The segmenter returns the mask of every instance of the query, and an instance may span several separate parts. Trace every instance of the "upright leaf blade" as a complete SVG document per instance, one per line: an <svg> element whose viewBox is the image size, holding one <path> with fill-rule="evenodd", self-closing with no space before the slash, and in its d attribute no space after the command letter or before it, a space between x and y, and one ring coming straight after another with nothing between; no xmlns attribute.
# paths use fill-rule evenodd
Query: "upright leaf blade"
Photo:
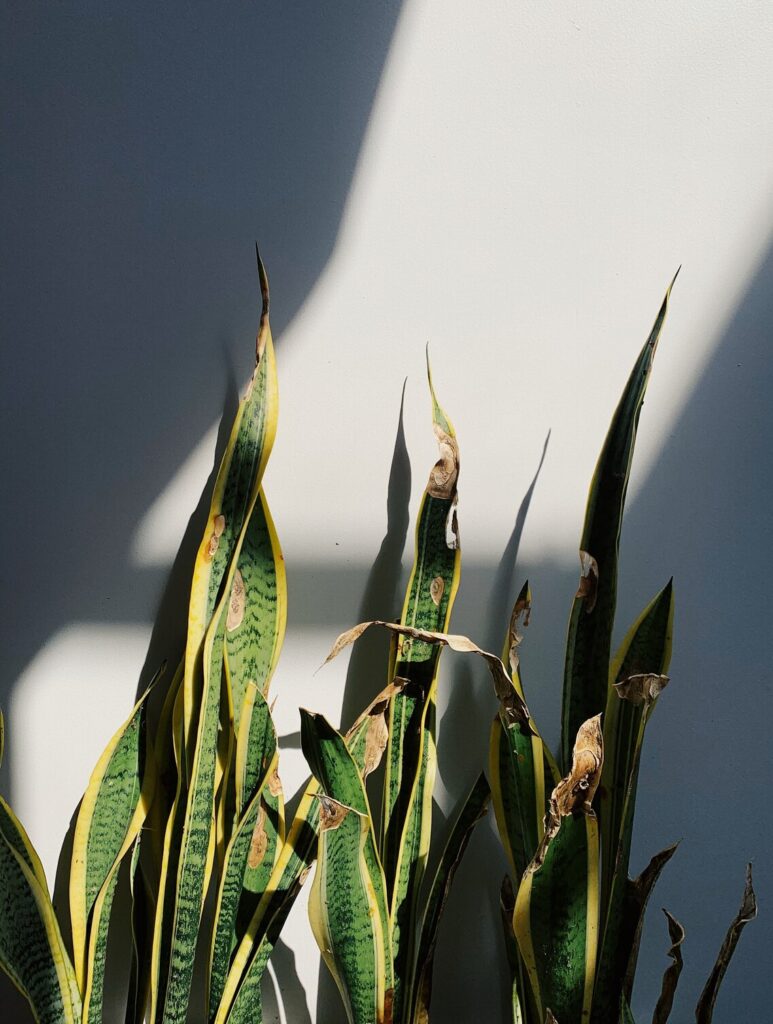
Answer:
<svg viewBox="0 0 773 1024"><path fill-rule="evenodd" d="M378 854L368 802L361 776L344 740L322 717L302 712L302 744L304 753L324 792L319 798L321 804L319 850L316 869L309 900L309 912L312 929L323 956L337 983L351 1024L389 1024L392 1020L393 976L391 943L385 879Z"/></svg>
<svg viewBox="0 0 773 1024"><path fill-rule="evenodd" d="M457 817L433 878L423 916L411 990L410 1013L407 1019L414 1024L428 1024L432 985L432 976L439 921L455 875L475 826L487 812L491 794L487 779L482 773L476 781Z"/></svg>
<svg viewBox="0 0 773 1024"><path fill-rule="evenodd" d="M432 798L436 768L435 737L435 702L439 647L405 636L398 638L393 675L407 681L391 701L383 803L382 857L389 896L395 975L394 1013L397 1020L401 1019L408 994L415 939L418 897L430 844ZM456 512L459 453L454 428L436 398L428 362L428 375L432 404L433 428L441 456L431 471L417 517L414 563L401 616L401 624L421 630L444 631L448 625L459 584L461 563Z"/></svg>
<svg viewBox="0 0 773 1024"><path fill-rule="evenodd" d="M640 414L656 348L667 311L672 281L649 336L637 359L614 415L591 482L580 548L582 575L570 616L565 667L562 718L562 762L565 769L570 760L574 737L582 722L602 712L606 705L608 673L617 588L618 548L626 493Z"/></svg>
<svg viewBox="0 0 773 1024"><path fill-rule="evenodd" d="M0 958L0 965L29 1002L38 1024L81 1024L81 1000L74 971L67 955L50 899L24 855L0 831Z"/></svg>
<svg viewBox="0 0 773 1024"><path fill-rule="evenodd" d="M262 309L256 344L256 366L245 396L239 406L213 490L207 526L196 557L190 596L184 668L184 727L186 747L190 747L194 732L200 686L201 650L244 524L250 517L276 434L278 399L275 359L269 319L268 279L259 256L258 265L262 297Z"/></svg>
<svg viewBox="0 0 773 1024"><path fill-rule="evenodd" d="M79 811L74 834L70 874L70 909L76 977L82 991L86 986L88 942L94 923L90 918L97 899L113 867L122 857L134 841L150 806L154 776L149 769L150 746L146 743L145 712L149 689L136 705L128 718L112 738L93 771Z"/></svg>
<svg viewBox="0 0 773 1024"><path fill-rule="evenodd" d="M523 876L517 894L513 922L514 932L531 984L539 1016L551 1010L559 1022L588 1020L592 999L598 940L598 825L591 806L600 778L603 759L603 745L599 715L580 726L574 746L571 770L552 792L545 834L536 855Z"/></svg>

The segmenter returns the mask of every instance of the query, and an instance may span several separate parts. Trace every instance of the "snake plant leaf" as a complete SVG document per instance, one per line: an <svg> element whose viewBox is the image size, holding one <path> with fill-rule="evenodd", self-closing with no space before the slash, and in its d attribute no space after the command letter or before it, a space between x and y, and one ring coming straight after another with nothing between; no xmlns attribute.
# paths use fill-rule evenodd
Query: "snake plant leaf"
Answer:
<svg viewBox="0 0 773 1024"><path fill-rule="evenodd" d="M750 863L747 867L744 891L740 907L727 932L716 961L702 992L695 1011L696 1024L711 1024L715 1005L719 990L744 927L757 916L757 903L752 881L752 868Z"/></svg>
<svg viewBox="0 0 773 1024"><path fill-rule="evenodd" d="M667 955L673 960L664 973L661 991L653 1016L653 1024L667 1024L673 1006L673 1002L679 978L683 965L681 947L685 937L684 927L665 909L671 945Z"/></svg>
<svg viewBox="0 0 773 1024"><path fill-rule="evenodd" d="M599 815L602 840L602 907L609 903L613 879L617 872L624 879L628 872L639 763L645 726L654 707L655 700L639 700L635 693L621 697L618 687L630 680L641 682L646 678L666 680L671 656L674 607L673 583L671 579L644 610L626 635L610 667L607 703L604 718L604 738L605 760L599 797Z"/></svg>
<svg viewBox="0 0 773 1024"><path fill-rule="evenodd" d="M530 1011L527 1000L531 993L525 974L513 928L513 921L515 905L515 895L511 878L505 874L500 891L500 915L505 943L505 947L511 980L510 998L513 1024L534 1024L537 1019L535 1010Z"/></svg>
<svg viewBox="0 0 773 1024"><path fill-rule="evenodd" d="M223 994L232 952L239 936L237 932L237 918L245 891L252 883L254 890L262 894L270 876L278 837L277 829L273 830L273 845L266 827L267 815L263 792L276 772L278 758L275 735L269 762L263 766L264 775L234 832L227 848L219 886L210 961L208 1004L210 1020L214 1016ZM256 877L267 860L267 870L262 886Z"/></svg>
<svg viewBox="0 0 773 1024"><path fill-rule="evenodd" d="M570 615L565 666L562 715L562 762L565 768L570 760L574 737L582 722L603 711L606 705L608 672L617 588L618 549L625 499L640 413L658 342L668 307L673 280L668 289L652 329L634 366L614 415L591 482L580 546L581 577Z"/></svg>
<svg viewBox="0 0 773 1024"><path fill-rule="evenodd" d="M237 737L240 731L240 718L243 708L252 709L253 705L244 703L247 687L252 682L265 698L277 663L285 632L287 611L287 589L285 565L275 527L262 488L249 521L231 585L231 595L226 624L225 664L234 713L233 730ZM244 796L237 812L243 811L246 802Z"/></svg>
<svg viewBox="0 0 773 1024"><path fill-rule="evenodd" d="M598 826L591 804L601 776L604 749L599 715L580 726L574 746L571 769L552 792L542 841L519 886L513 918L513 928L528 975L539 1015L549 1008L561 1022L587 1020L592 1000L598 941Z"/></svg>
<svg viewBox="0 0 773 1024"><path fill-rule="evenodd" d="M5 738L5 731L4 718L2 710L0 708L0 766L2 766L3 758L4 754Z"/></svg>
<svg viewBox="0 0 773 1024"><path fill-rule="evenodd" d="M404 636L399 638L390 661L390 680L396 676L408 682L390 703L383 803L382 856L389 895L395 975L394 1014L396 1019L402 1019L404 1001L408 996L419 893L429 852L436 759L435 742L436 697L439 648ZM459 450L453 425L436 398L428 355L427 370L432 409L432 424L440 455L430 473L417 516L414 562L401 614L401 622L407 626L440 631L448 627L459 584L461 560L456 512Z"/></svg>
<svg viewBox="0 0 773 1024"><path fill-rule="evenodd" d="M155 774L150 770L151 746L146 741L146 705L150 687L135 706L130 715L110 741L92 773L78 813L74 835L70 874L69 896L75 970L79 988L85 991L87 974L87 952L91 935L100 929L99 918L95 905L112 871L131 847L144 821L151 803ZM105 904L108 918L112 895L104 894L100 907ZM106 942L107 924L106 919L103 928Z"/></svg>
<svg viewBox="0 0 773 1024"><path fill-rule="evenodd" d="M674 844L656 854L637 878L632 880L627 879L620 919L623 924L619 933L619 943L616 959L607 961L623 978L622 998L630 1004L631 1000L645 913L652 891L664 868L676 851L678 844ZM611 990L609 983L602 985L601 969L596 983L600 988L600 995ZM603 998L594 999L594 1018L599 1007L603 1009Z"/></svg>
<svg viewBox="0 0 773 1024"><path fill-rule="evenodd" d="M0 797L0 832L11 846L25 861L35 876L44 892L49 892L45 873L37 853L22 824L4 798Z"/></svg>
<svg viewBox="0 0 773 1024"><path fill-rule="evenodd" d="M559 780L552 756L531 720L524 722L520 710L524 702L524 692L517 650L521 642L520 623L527 625L531 606L531 595L527 581L523 587L515 603L504 647L504 657L510 664L512 693L500 701L500 709L492 724L489 748L489 772L491 779L492 799L499 833L514 876L520 878L533 857L544 834L544 820L548 794ZM514 705L516 713L510 711Z"/></svg>
<svg viewBox="0 0 773 1024"><path fill-rule="evenodd" d="M636 1024L629 1004L627 1000L623 999L621 1003L620 1014L620 1024Z"/></svg>
<svg viewBox="0 0 773 1024"><path fill-rule="evenodd" d="M245 395L239 406L213 489L207 525L195 561L189 606L184 675L184 729L190 762L200 686L201 650L244 525L250 517L275 437L277 420L278 400L275 359L269 319L269 290L265 269L258 254L258 267L262 298L262 309L256 343L256 365ZM226 584L230 591L231 580Z"/></svg>
<svg viewBox="0 0 773 1024"><path fill-rule="evenodd" d="M153 939L150 968L150 1006L149 1021L155 1023L160 1006L162 1007L169 974L170 948L169 922L174 912L175 888L173 881L176 877L179 864L180 845L179 840L185 819L187 782L186 761L184 739L183 704L184 694L181 681L173 706L171 718L171 732L173 756L176 767L176 785L174 798L165 823L162 856L157 890L158 894L153 921Z"/></svg>
<svg viewBox="0 0 773 1024"><path fill-rule="evenodd" d="M313 777L303 792L289 831L260 902L234 955L215 1018L215 1024L241 1024L248 1020L259 1019L250 1017L259 1005L262 976L274 945L289 912L308 875L317 853L320 814L319 783ZM380 692L361 714L346 734L345 741L358 769L364 778L378 767L386 744L386 717L391 699L404 683L396 679Z"/></svg>
<svg viewBox="0 0 773 1024"><path fill-rule="evenodd" d="M434 875L423 916L415 966L415 975L411 989L411 1010L409 1020L414 1024L429 1024L429 1013L432 985L432 976L439 921L456 872L476 824L484 817L488 809L491 793L486 776L481 773L460 810Z"/></svg>
<svg viewBox="0 0 773 1024"><path fill-rule="evenodd" d="M197 733L181 831L170 837L171 844L178 846L176 875L165 876L165 886L174 890L172 910L167 919L163 919L163 911L168 905L166 892L160 901L156 928L162 927L168 944L168 978L159 980L163 990L163 1002L153 1009L162 1009L163 1024L184 1024L192 980L197 938L204 899L211 874L214 855L214 819L218 729L220 710L225 626L230 595L226 592L208 629L204 647L204 686L198 718ZM175 807L171 816L177 817Z"/></svg>
<svg viewBox="0 0 773 1024"><path fill-rule="evenodd" d="M314 935L326 963L338 985L351 1024L391 1024L393 989L392 954L386 884L377 849L369 805L362 778L343 738L321 716L302 711L301 728L302 750L324 792L320 794L320 826L317 864L309 900L309 915Z"/></svg>
<svg viewBox="0 0 773 1024"><path fill-rule="evenodd" d="M129 881L132 906L131 925L132 952L129 979L125 1024L143 1024L148 1000L150 983L149 960L152 947L153 897L146 884L140 862L140 854L144 832L140 832L136 838L132 850L129 873Z"/></svg>
<svg viewBox="0 0 773 1024"><path fill-rule="evenodd" d="M48 894L30 865L25 854L8 841L4 832L0 831L0 955L0 965L20 991L28 999L37 1024L81 1024L81 999L73 967L67 955L57 920Z"/></svg>

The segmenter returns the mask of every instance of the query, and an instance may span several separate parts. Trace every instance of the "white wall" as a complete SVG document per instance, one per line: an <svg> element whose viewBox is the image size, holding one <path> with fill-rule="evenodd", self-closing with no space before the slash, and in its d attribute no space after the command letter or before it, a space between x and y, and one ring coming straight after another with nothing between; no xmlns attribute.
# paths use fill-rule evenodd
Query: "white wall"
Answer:
<svg viewBox="0 0 773 1024"><path fill-rule="evenodd" d="M11 794L53 881L61 841L91 767L132 700L167 574L210 471L224 390L247 375L257 306L250 242L258 235L272 280L281 390L280 432L265 484L289 566L290 612L286 647L274 686L280 732L297 733L299 703L339 719L347 674L344 660L313 676L336 633L363 616L394 614L399 587L388 557L401 550L407 473L399 451L393 478L393 521L376 574L369 573L385 534L387 493L403 380L412 514L434 454L422 360L429 341L437 390L460 436L463 581L453 629L497 645L513 593L528 572L536 600L524 656L531 703L549 738L556 739L565 621L578 574L576 552L587 485L612 409L673 272L682 264L642 420L622 549L620 628L673 573L678 609L672 678L644 755L635 866L673 839L685 837L650 913L634 1010L645 1020L657 996L668 941L657 908L666 904L688 929L678 1019L687 1017L741 894L744 863L754 857L762 910L771 891L769 785L771 504L771 199L773 10L764 3L449 3L409 0L404 5L342 6L326 21L311 4L290 15L272 3L216 16L209 10L67 15L7 14L17 50L9 69L15 149L8 159L10 331L6 342L5 677ZM491 825L482 825L460 873L440 942L435 1004L438 1022L504 1019L501 952L494 903L504 868ZM456 805L481 762L494 705L485 674L445 660L438 820ZM761 1015L773 995L762 957L773 936L766 915L745 933L717 1014ZM294 1021L313 1019L320 971L301 905L288 924L285 950L274 967ZM348 715L381 686L378 642L370 643L346 687ZM512 572L502 557L549 432L551 436ZM293 790L305 776L297 743L281 757L285 788ZM322 978L320 1022L342 1018L331 985ZM163 606L171 622L187 565L184 551Z"/></svg>

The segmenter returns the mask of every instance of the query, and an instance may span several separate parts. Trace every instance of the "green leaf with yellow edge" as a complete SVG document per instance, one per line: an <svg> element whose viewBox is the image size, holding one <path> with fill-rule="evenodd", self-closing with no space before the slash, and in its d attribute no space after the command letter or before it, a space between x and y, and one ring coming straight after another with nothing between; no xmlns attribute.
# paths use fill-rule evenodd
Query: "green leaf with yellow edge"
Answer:
<svg viewBox="0 0 773 1024"><path fill-rule="evenodd" d="M432 985L432 976L439 921L455 875L475 826L487 812L491 794L485 775L481 774L476 781L457 817L433 878L423 915L413 978L411 985L410 1013L407 1018L413 1024L428 1024Z"/></svg>
<svg viewBox="0 0 773 1024"><path fill-rule="evenodd" d="M9 842L4 831L0 831L0 965L18 989L28 1000L38 1024L81 1024L81 998L73 967L66 952L57 920L46 888L42 885L23 850L17 849L17 835Z"/></svg>
<svg viewBox="0 0 773 1024"><path fill-rule="evenodd" d="M599 715L581 725L574 745L571 770L552 791L544 837L518 888L513 919L513 928L532 989L539 1017L550 1009L558 1021L578 1022L588 1020L592 1001L598 942L599 900L599 867L598 826L591 804L601 776L604 750Z"/></svg>
<svg viewBox="0 0 773 1024"><path fill-rule="evenodd" d="M268 280L259 255L258 266L262 297L262 309L256 343L256 365L245 395L239 406L214 486L206 528L195 561L189 606L183 687L184 691L184 729L190 764L201 687L201 651L244 525L249 519L256 501L262 478L275 439L278 408L278 395L274 349L269 321L269 301ZM230 591L231 580L226 585Z"/></svg>
<svg viewBox="0 0 773 1024"><path fill-rule="evenodd" d="M100 927L99 916L106 901L108 919L112 895L99 898L107 880L131 846L144 821L151 803L155 776L151 768L151 749L146 737L145 714L149 688L107 746L93 771L79 810L75 828L70 871L69 898L75 969L79 987L85 993L90 966L86 960L92 936L103 927L106 942L107 920ZM95 939L94 954L100 957L100 945Z"/></svg>
<svg viewBox="0 0 773 1024"><path fill-rule="evenodd" d="M517 650L522 638L519 630L521 623L527 626L531 605L531 596L527 582L523 587L514 606L504 650L503 661L509 661L513 694L507 692L500 700L500 709L492 724L489 751L489 769L493 802L498 829L514 877L519 879L532 859L543 836L547 796L560 779L553 758L531 719L523 718L524 692Z"/></svg>
<svg viewBox="0 0 773 1024"><path fill-rule="evenodd" d="M210 961L208 1002L210 1019L214 1016L222 996L234 946L240 937L237 919L241 907L249 922L256 906L256 900L244 902L245 891L262 895L272 872L280 837L278 827L272 827L264 793L274 782L278 761L275 732L271 723L271 734L262 750L256 750L256 759L263 775L251 788L251 799L235 829L226 851L219 886ZM253 685L256 700L266 703ZM243 723L248 729L249 719L245 719Z"/></svg>
<svg viewBox="0 0 773 1024"><path fill-rule="evenodd" d="M674 607L673 582L669 581L644 610L626 635L611 665L606 709L603 722L605 759L598 802L602 840L602 906L607 903L616 870L627 875L639 763L644 727L657 699L636 701L622 698L616 687L632 677L661 677L661 688L665 684L671 657Z"/></svg>
<svg viewBox="0 0 773 1024"><path fill-rule="evenodd" d="M369 805L362 778L343 738L321 716L301 711L301 738L303 751L324 792L318 796L321 805L318 858L309 899L309 913L312 929L325 961L337 983L351 1024L388 1024L392 1021L393 975L390 929L385 878L378 854Z"/></svg>
<svg viewBox="0 0 773 1024"><path fill-rule="evenodd" d="M638 942L645 902L640 906L628 874L639 768L646 726L660 694L668 681L666 674L670 662L673 619L673 589L670 581L647 607L630 629L611 666L608 702L604 720L605 760L598 803L602 838L601 886L602 934L593 1011L593 1024L603 1024L619 1005L630 960L637 957L633 945Z"/></svg>
<svg viewBox="0 0 773 1024"><path fill-rule="evenodd" d="M389 732L384 787L381 851L389 895L395 975L394 1014L399 1021L403 1012L415 949L419 893L429 853L434 782L436 773L435 728L439 647L405 636L399 637L390 678L397 677L408 681L391 702L388 727ZM461 561L456 513L459 452L454 428L436 398L428 359L427 368L432 405L432 422L440 456L430 474L417 517L414 562L400 619L402 624L422 630L446 631L459 584Z"/></svg>
<svg viewBox="0 0 773 1024"><path fill-rule="evenodd" d="M580 546L581 577L570 615L565 665L562 716L562 763L565 770L570 760L573 741L579 727L586 720L604 711L607 698L607 686L617 589L618 551L625 499L640 413L658 342L667 311L673 280L668 289L650 334L637 359L614 415L591 482Z"/></svg>
<svg viewBox="0 0 773 1024"><path fill-rule="evenodd" d="M316 779L312 778L302 795L291 826L260 902L234 955L220 1002L216 1009L215 1024L234 1024L254 1012L259 1003L262 976L275 942L316 857L318 842L320 810L319 796L321 789ZM365 709L346 734L345 741L358 769L365 777L376 768L382 756L386 737L386 716L390 699L400 687L400 682L388 685Z"/></svg>

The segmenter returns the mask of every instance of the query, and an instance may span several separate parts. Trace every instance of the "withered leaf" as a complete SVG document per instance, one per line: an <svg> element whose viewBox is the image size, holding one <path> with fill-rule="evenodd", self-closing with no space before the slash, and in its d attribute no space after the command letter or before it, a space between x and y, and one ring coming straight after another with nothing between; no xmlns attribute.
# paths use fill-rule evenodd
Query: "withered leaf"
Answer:
<svg viewBox="0 0 773 1024"><path fill-rule="evenodd" d="M654 703L670 681L670 677L666 675L654 674L636 674L614 684L620 698L639 706L649 706Z"/></svg>
<svg viewBox="0 0 773 1024"><path fill-rule="evenodd" d="M585 613L593 612L596 602L599 573L598 563L595 558L587 552L581 550L579 553L581 565L581 574L576 597L582 599L585 603Z"/></svg>
<svg viewBox="0 0 773 1024"><path fill-rule="evenodd" d="M653 1016L653 1024L666 1024L671 1012L678 981L683 965L681 946L685 937L684 927L665 909L663 911L667 919L671 945L668 951L668 955L673 961L667 968L664 974L661 991Z"/></svg>

